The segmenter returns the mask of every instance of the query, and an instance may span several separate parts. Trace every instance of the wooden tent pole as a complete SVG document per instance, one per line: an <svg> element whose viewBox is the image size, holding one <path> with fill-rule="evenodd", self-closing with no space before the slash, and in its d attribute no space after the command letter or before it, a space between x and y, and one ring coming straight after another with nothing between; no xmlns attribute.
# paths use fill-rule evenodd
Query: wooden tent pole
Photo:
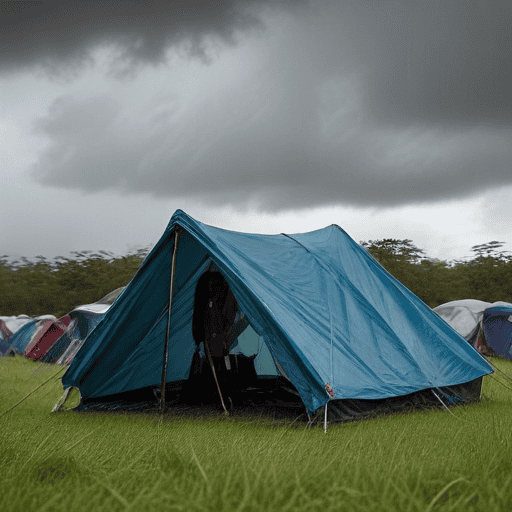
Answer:
<svg viewBox="0 0 512 512"><path fill-rule="evenodd" d="M219 395L223 409L224 409L224 414L229 416L229 413L225 404L219 383L217 377L213 361L211 355L208 343L207 341L204 341L204 346L207 356L213 375Z"/></svg>
<svg viewBox="0 0 512 512"><path fill-rule="evenodd" d="M168 346L170 335L171 312L174 287L174 282L176 266L176 259L180 230L179 226L175 226L175 236L172 259L171 270L169 293L169 300L167 324L164 349L162 373L160 393L160 411L163 415L165 408L165 391L167 370Z"/></svg>

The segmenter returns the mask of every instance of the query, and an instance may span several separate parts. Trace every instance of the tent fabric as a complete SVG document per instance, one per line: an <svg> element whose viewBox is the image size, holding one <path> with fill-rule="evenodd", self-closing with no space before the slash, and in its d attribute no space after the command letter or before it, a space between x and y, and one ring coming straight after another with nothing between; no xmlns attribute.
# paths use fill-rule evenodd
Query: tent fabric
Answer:
<svg viewBox="0 0 512 512"><path fill-rule="evenodd" d="M467 299L448 302L432 309L436 313L468 341L475 335L482 317L484 311L491 306L491 303L478 300Z"/></svg>
<svg viewBox="0 0 512 512"><path fill-rule="evenodd" d="M0 339L6 341L12 337L21 327L32 320L29 316L23 314L16 316L0 316Z"/></svg>
<svg viewBox="0 0 512 512"><path fill-rule="evenodd" d="M98 308L101 312L92 310L87 306L77 308L69 313L70 321L66 331L55 342L44 356L41 361L51 363L59 362L62 356L67 353L70 347L78 351L78 346L99 323L110 306L102 305ZM66 361L72 357L70 351Z"/></svg>
<svg viewBox="0 0 512 512"><path fill-rule="evenodd" d="M484 354L495 355L512 359L512 304L501 301L490 303L478 300L464 299L443 304L433 309L442 318L478 350Z"/></svg>
<svg viewBox="0 0 512 512"><path fill-rule="evenodd" d="M6 321L1 318L0 319L0 340L3 341L7 342L8 339L12 336L13 332L11 331L7 325Z"/></svg>
<svg viewBox="0 0 512 512"><path fill-rule="evenodd" d="M56 317L52 315L42 315L35 318L29 318L29 321L23 324L9 339L11 349L13 353L18 354L25 355L25 350L32 342L39 331L44 325L45 322L49 321L56 320Z"/></svg>
<svg viewBox="0 0 512 512"><path fill-rule="evenodd" d="M482 322L485 339L486 344L493 350L496 355L512 359L512 304L502 302L500 303L495 303L484 311Z"/></svg>
<svg viewBox="0 0 512 512"><path fill-rule="evenodd" d="M43 362L56 362L59 364L68 364L81 347L83 342L92 331L100 322L104 315L121 294L126 287L120 287L109 293L98 301L94 303L79 306L69 312L70 322L66 331L54 344L43 358Z"/></svg>
<svg viewBox="0 0 512 512"><path fill-rule="evenodd" d="M0 357L3 357L11 354L12 352L10 341L4 340L0 337Z"/></svg>
<svg viewBox="0 0 512 512"><path fill-rule="evenodd" d="M491 366L457 333L411 292L395 279L337 225L302 234L259 235L229 231L204 224L178 210L171 219L166 230L124 292L87 339L62 378L63 388L78 387L83 399L106 396L160 384L166 330L170 280L175 228L179 228L180 236L177 249L167 365L167 383L187 379L196 346L192 334L194 292L200 276L214 263L225 278L251 326L264 342L276 364L297 390L308 412L314 412L330 401L344 399L376 400L407 395L420 390L453 386L473 381L492 372Z"/></svg>
<svg viewBox="0 0 512 512"><path fill-rule="evenodd" d="M114 303L124 290L127 287L123 286L122 286L110 292L99 300L94 303L95 304L102 304L110 306Z"/></svg>
<svg viewBox="0 0 512 512"><path fill-rule="evenodd" d="M57 320L47 320L43 321L34 334L24 352L25 356L33 360L42 359L47 352L54 344L66 331L70 319L67 315Z"/></svg>
<svg viewBox="0 0 512 512"><path fill-rule="evenodd" d="M11 346L15 352L19 353L23 353L26 348L30 342L31 338L33 335L37 328L37 324L39 320L33 318L33 320L24 325L21 329L10 338Z"/></svg>
<svg viewBox="0 0 512 512"><path fill-rule="evenodd" d="M68 364L81 347L83 343L89 334L99 324L108 308L108 306L102 306L102 312L94 311L84 308L78 308L70 312L71 321L66 332L62 336L55 344L48 355L48 359L54 360L59 364Z"/></svg>
<svg viewBox="0 0 512 512"><path fill-rule="evenodd" d="M25 350L32 340L35 333L45 320L56 320L56 317L52 315L43 315L32 319L26 323L10 338L11 346L16 353L23 354Z"/></svg>

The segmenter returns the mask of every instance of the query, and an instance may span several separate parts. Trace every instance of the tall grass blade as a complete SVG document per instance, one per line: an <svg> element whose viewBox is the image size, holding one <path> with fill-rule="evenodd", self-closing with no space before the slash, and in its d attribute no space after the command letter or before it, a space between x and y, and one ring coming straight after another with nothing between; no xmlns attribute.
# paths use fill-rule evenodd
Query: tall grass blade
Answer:
<svg viewBox="0 0 512 512"><path fill-rule="evenodd" d="M100 429L96 429L86 434L73 443L73 444L65 449L69 452L76 446L83 441L83 440L99 430Z"/></svg>
<svg viewBox="0 0 512 512"><path fill-rule="evenodd" d="M426 510L426 512L430 512L433 508L436 503L443 495L447 490L458 482L466 480L464 477L458 477L460 478L454 480L441 489L437 494L432 500Z"/></svg>
<svg viewBox="0 0 512 512"><path fill-rule="evenodd" d="M206 483L209 484L208 478L198 459L196 454L194 450L192 445L191 444L191 448L193 456L193 457L203 477Z"/></svg>
<svg viewBox="0 0 512 512"><path fill-rule="evenodd" d="M2 413L1 412L0 417L2 417L15 408L19 405L35 392L57 375L62 372L62 370L66 368L66 367L62 368L59 368L59 370L53 374L45 381L29 393L23 398L18 402L8 409Z"/></svg>
<svg viewBox="0 0 512 512"><path fill-rule="evenodd" d="M114 497L122 504L127 508L131 507L130 506L129 502L116 490L105 482L101 480L93 475L92 474L93 479L102 487L109 491L113 497Z"/></svg>

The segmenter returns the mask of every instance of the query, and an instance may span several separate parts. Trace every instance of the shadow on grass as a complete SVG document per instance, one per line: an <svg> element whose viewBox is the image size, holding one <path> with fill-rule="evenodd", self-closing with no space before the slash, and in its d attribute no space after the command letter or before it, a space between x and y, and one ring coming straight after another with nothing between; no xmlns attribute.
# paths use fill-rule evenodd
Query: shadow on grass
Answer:
<svg viewBox="0 0 512 512"><path fill-rule="evenodd" d="M204 423L202 422L241 424L264 427L271 429L287 427L294 429L306 428L308 424L308 417L303 406L291 407L281 407L277 405L269 406L241 406L231 409L228 416L220 407L209 404L207 405L181 405L168 407L162 416L156 407L148 410L128 410L103 408L99 409L95 408L79 411L73 411L75 414L88 417L128 417L133 418L140 417L155 423Z"/></svg>
<svg viewBox="0 0 512 512"><path fill-rule="evenodd" d="M25 478L34 483L39 484L43 484L54 485L60 483L65 479L69 481L73 480L77 482L83 483L88 480L88 476L79 465L73 457L54 456L50 455L41 460L34 462L25 474Z"/></svg>

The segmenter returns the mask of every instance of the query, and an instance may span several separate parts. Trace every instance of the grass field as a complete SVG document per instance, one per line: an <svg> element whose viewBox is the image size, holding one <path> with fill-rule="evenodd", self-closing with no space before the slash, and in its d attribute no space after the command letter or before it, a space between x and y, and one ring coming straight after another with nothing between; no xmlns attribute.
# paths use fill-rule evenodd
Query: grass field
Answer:
<svg viewBox="0 0 512 512"><path fill-rule="evenodd" d="M3 413L59 370L57 366L43 365L18 357L0 359L0 511L11 511L184 510L189 511L369 511L512 511L512 383L498 374L484 378L483 401L475 405L451 409L453 415L443 410L392 416L367 421L330 425L326 435L321 427L304 428L304 424L277 424L270 419L245 414L226 418L217 412L199 416L166 414L162 420L158 414L49 413L63 391L57 375L10 412ZM491 363L512 376L512 362L493 359Z"/></svg>

